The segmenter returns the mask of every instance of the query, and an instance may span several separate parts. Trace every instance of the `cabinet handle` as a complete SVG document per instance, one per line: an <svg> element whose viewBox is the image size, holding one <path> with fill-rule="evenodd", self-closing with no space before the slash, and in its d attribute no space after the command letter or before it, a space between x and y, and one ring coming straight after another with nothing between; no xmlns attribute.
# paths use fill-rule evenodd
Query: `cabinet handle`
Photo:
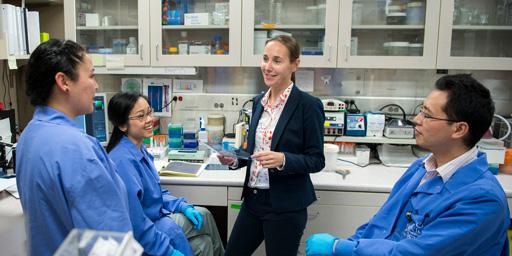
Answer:
<svg viewBox="0 0 512 256"><path fill-rule="evenodd" d="M331 57L332 49L332 44L328 44L328 60L329 64L331 61L331 59L332 55Z"/></svg>
<svg viewBox="0 0 512 256"><path fill-rule="evenodd" d="M156 57L156 60L159 61L159 43L156 44L156 49L155 53Z"/></svg>
<svg viewBox="0 0 512 256"><path fill-rule="evenodd" d="M143 60L143 46L142 42L139 46L139 51L140 59Z"/></svg>
<svg viewBox="0 0 512 256"><path fill-rule="evenodd" d="M350 49L349 45L345 45L345 62L348 62L349 55L350 53Z"/></svg>

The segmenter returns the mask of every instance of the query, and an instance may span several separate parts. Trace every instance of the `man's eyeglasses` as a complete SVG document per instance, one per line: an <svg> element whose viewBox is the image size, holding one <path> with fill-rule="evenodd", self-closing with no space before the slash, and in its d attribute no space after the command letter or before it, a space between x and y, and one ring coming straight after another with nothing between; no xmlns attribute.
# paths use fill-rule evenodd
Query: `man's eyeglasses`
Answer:
<svg viewBox="0 0 512 256"><path fill-rule="evenodd" d="M129 116L129 119L132 120L137 120L141 122L146 121L148 117L152 117L153 115L154 110L153 109L149 109L149 111L145 113L141 113L137 115L133 116Z"/></svg>
<svg viewBox="0 0 512 256"><path fill-rule="evenodd" d="M440 118L434 117L430 115L429 114L424 112L424 109L425 108L421 107L418 115L422 116L425 119L436 120L440 121L455 122L459 122L459 121L451 119Z"/></svg>

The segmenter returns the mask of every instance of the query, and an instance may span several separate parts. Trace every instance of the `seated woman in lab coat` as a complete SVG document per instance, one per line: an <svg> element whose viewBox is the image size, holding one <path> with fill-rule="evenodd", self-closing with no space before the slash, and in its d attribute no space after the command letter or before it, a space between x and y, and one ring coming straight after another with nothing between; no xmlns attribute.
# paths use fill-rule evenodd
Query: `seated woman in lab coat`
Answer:
<svg viewBox="0 0 512 256"><path fill-rule="evenodd" d="M159 177L153 163L153 156L149 154L143 145L143 139L153 136L152 117L153 111L150 107L146 98L140 94L128 93L117 93L110 101L108 105L108 117L114 127L111 138L107 147L107 152L118 167L119 173L127 188L130 213L135 237L144 248L145 253L152 255L223 255L224 249L213 216L206 208L192 206L186 202L184 198L177 198L173 196L166 190L161 190Z"/></svg>

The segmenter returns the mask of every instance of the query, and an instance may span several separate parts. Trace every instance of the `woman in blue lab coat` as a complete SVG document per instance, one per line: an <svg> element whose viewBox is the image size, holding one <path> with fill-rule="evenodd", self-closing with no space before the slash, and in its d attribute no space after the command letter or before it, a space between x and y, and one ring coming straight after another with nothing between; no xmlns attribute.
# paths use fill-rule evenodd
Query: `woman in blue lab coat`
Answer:
<svg viewBox="0 0 512 256"><path fill-rule="evenodd" d="M93 112L93 99L97 86L94 76L92 62L82 46L72 41L62 41L53 39L38 46L29 59L26 73L27 94L35 108L34 116L21 135L17 148L17 184L25 217L29 255L53 255L70 231L74 228L127 232L131 230L131 224L128 212L128 201L125 187L109 157L97 139L86 134L76 126L73 120L79 115Z"/></svg>
<svg viewBox="0 0 512 256"><path fill-rule="evenodd" d="M270 89L253 100L252 117L248 137L248 152L253 156L248 160L228 158L220 155L219 161L237 168L247 166L242 196L244 200L227 245L226 255L251 255L264 240L267 255L297 255L299 245L307 220L307 207L316 200L314 189L309 174L321 171L324 166L323 142L324 116L322 104L320 100L298 89L294 82L294 73L298 68L300 61L300 48L294 38L287 36L278 36L267 41L261 61L261 69L265 85Z"/></svg>
<svg viewBox="0 0 512 256"><path fill-rule="evenodd" d="M214 255L218 256L223 255L224 251L214 218L206 208L192 206L186 202L184 198L177 198L173 196L166 190L161 189L159 177L153 163L153 156L148 152L143 144L143 139L153 136L152 116L153 111L150 107L146 98L140 94L128 93L117 93L110 101L108 105L108 116L114 127L107 149L112 159L118 167L120 175L127 187L131 218L135 237L144 248L145 253L152 255Z"/></svg>

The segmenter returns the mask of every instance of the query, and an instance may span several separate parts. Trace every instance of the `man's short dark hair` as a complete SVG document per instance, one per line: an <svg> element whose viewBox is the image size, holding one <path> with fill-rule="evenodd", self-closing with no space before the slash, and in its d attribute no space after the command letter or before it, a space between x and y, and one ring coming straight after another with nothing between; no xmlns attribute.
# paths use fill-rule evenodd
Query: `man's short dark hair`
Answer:
<svg viewBox="0 0 512 256"><path fill-rule="evenodd" d="M55 76L58 72L62 72L70 79L74 81L78 80L78 74L77 69L79 64L83 62L85 50L81 45L69 40L64 41L55 39L52 39L39 45L30 56L27 67L26 81L27 85L26 95L30 97L31 104L35 106L42 105L46 105L56 83Z"/></svg>
<svg viewBox="0 0 512 256"><path fill-rule="evenodd" d="M437 80L435 85L437 90L443 91L448 93L448 98L443 110L447 115L449 119L461 122L466 122L469 126L469 134L464 138L464 142L467 147L472 149L489 128L491 124L494 115L495 109L494 103L491 97L490 91L469 74L457 74L455 75L446 75Z"/></svg>

